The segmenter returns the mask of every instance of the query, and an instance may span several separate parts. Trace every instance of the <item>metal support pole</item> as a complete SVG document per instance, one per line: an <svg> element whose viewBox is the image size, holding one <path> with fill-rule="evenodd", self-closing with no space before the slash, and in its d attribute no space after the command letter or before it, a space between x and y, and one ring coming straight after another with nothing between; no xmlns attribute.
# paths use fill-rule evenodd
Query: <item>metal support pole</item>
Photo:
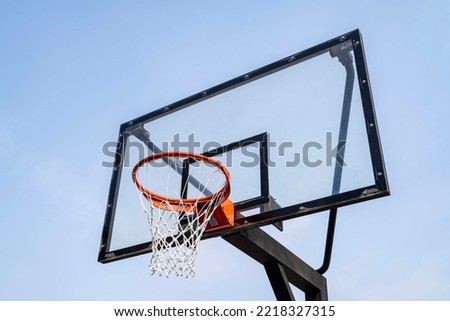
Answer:
<svg viewBox="0 0 450 321"><path fill-rule="evenodd" d="M228 242L263 265L268 275L277 299L294 300L289 284L295 286L304 292L306 300L319 300L324 301L328 300L327 287L326 278L298 257L260 228L256 228L231 235L222 237Z"/></svg>
<svg viewBox="0 0 450 321"><path fill-rule="evenodd" d="M355 75L355 70L353 64L353 58L351 52L353 48L351 41L337 46L332 47L330 50L331 57L338 57L340 63L345 67L346 73L346 78L341 117L338 139L338 146L332 190L332 195L338 194L340 190L345 153L351 105ZM324 256L322 266L317 271L322 274L328 270L330 264L334 237L337 215L337 209L330 209Z"/></svg>
<svg viewBox="0 0 450 321"><path fill-rule="evenodd" d="M275 261L264 264L265 269L273 290L276 298L279 301L295 301L295 298L293 294L287 277L283 266L279 263Z"/></svg>

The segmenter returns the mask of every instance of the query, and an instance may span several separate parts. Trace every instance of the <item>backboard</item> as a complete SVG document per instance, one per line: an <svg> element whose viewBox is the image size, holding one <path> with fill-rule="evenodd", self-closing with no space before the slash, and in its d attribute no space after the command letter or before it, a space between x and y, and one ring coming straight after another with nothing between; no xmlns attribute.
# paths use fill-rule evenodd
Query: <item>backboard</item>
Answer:
<svg viewBox="0 0 450 321"><path fill-rule="evenodd" d="M234 224L223 228L206 230L202 239L227 235L316 213L388 195L389 191L360 31L356 30L251 71L120 125L115 156L98 261L106 263L150 252L152 240L135 185L132 180L132 169L143 157L164 151L180 151L201 154L216 159L226 166L231 176L231 199L234 204ZM203 178L194 176L194 181L190 182L187 193L197 193Z"/></svg>

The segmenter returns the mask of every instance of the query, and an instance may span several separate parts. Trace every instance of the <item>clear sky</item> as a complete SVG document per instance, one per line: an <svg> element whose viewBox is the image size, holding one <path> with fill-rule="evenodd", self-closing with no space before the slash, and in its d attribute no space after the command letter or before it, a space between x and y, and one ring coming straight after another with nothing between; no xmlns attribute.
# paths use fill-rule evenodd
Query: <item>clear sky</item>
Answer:
<svg viewBox="0 0 450 321"><path fill-rule="evenodd" d="M272 300L274 296L262 266L219 239L202 241L195 279L168 279L149 276L147 255L106 265L96 263L111 171L100 164L108 159L102 152L103 145L116 139L120 124L162 106L293 53L357 28L362 31L392 196L348 207L339 212L332 262L327 273L329 296L333 300L450 300L450 232L450 185L448 124L450 117L450 3L446 1L253 1L42 1L2 0L0 4L0 269L0 300ZM323 214L289 223L282 237L288 246L314 267L321 265L326 226Z"/></svg>

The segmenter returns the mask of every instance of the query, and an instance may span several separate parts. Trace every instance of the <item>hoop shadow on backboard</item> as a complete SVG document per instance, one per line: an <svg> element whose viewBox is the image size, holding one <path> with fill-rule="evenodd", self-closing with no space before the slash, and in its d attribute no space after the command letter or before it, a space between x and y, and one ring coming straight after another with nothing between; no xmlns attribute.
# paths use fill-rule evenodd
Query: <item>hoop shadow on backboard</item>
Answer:
<svg viewBox="0 0 450 321"><path fill-rule="evenodd" d="M98 259L103 264L151 252L151 241L131 178L129 164L137 163L144 155L130 147L140 144L148 155L171 149L193 152L218 159L227 166L231 174L232 192L230 198L235 204L234 226L205 233L202 238L222 237L248 254L260 252L257 260L276 262L265 266L269 275L284 275L290 280L296 280L296 267L286 265L294 261L302 265L298 259L284 260L276 255L284 251L282 245L270 240L276 250L271 253L258 245L261 238L269 239L259 227L274 224L282 231L282 222L319 212L330 211L328 231L323 265L317 269L319 275L324 273L329 265L338 208L389 195L389 190L361 35L358 29L294 54L210 88L122 124L120 128ZM201 180L190 174L188 190L203 190ZM191 164L172 167L183 177ZM291 297L288 290L276 298ZM324 284L310 267L312 276ZM297 286L310 282L302 279Z"/></svg>

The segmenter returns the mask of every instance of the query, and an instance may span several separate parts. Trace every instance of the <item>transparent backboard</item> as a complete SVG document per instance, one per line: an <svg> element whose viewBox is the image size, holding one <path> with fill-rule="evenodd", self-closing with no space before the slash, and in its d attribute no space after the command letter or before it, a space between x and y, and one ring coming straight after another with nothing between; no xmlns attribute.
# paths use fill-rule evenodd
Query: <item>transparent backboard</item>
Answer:
<svg viewBox="0 0 450 321"><path fill-rule="evenodd" d="M120 130L100 250L99 261L108 262L148 252L151 239L146 215L143 211L136 188L131 178L132 167L142 158L163 151L184 151L206 155L218 160L227 167L231 175L231 200L235 205L235 226L205 234L204 238L227 235L238 231L275 223L383 196L389 193L360 34L355 31L295 54L174 103L123 124ZM189 183L188 194L198 192L198 184Z"/></svg>

